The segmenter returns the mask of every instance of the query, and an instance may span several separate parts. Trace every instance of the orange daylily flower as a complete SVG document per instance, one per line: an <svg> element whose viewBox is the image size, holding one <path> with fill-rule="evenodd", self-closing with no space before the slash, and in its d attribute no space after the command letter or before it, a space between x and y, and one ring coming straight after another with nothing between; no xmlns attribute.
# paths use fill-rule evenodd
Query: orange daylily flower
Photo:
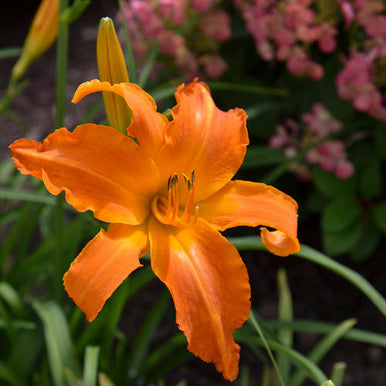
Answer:
<svg viewBox="0 0 386 386"><path fill-rule="evenodd" d="M250 310L250 288L246 269L237 250L219 232L231 227L242 225L255 226L260 225L275 229L261 228L262 240L269 251L281 256L295 253L300 249L297 237L297 204L293 199L276 189L261 183L231 180L243 162L248 142L245 111L238 109L222 111L215 106L206 84L197 81L179 87L175 95L178 104L172 110L173 121L169 122L162 114L158 113L153 98L133 83L114 84L95 80L81 84L72 99L75 103L88 94L98 91L107 91L122 96L134 113L126 136L111 127L92 124L79 125L72 133L62 128L49 135L42 143L22 138L11 145L15 166L24 174L30 174L42 180L49 191L56 195L64 191L69 204L79 211L92 210L96 218L111 223L107 231L102 230L90 241L71 265L64 277L64 285L69 295L85 313L88 320L92 321L115 290L130 273L140 266L140 257L150 251L152 270L169 289L174 301L178 326L185 333L190 351L207 362L214 362L218 371L228 380L234 380L238 375L239 347L234 341L233 332L247 320ZM129 136L137 138L137 143Z"/></svg>

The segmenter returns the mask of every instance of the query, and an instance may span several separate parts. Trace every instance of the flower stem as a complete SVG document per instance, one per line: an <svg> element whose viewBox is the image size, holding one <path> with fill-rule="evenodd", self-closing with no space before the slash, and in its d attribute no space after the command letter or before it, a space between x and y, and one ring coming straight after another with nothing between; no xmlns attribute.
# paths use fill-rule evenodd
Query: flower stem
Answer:
<svg viewBox="0 0 386 386"><path fill-rule="evenodd" d="M68 53L69 35L69 25L66 23L61 21L61 15L68 5L68 0L60 0L59 19L56 59L56 128L60 128L64 125L64 121L66 106L66 96L65 92L67 75ZM61 278L64 272L64 240L63 235L64 221L63 194L57 196L56 201L56 205L55 222L57 242L56 251L56 260L55 264L56 272L54 286L57 300L61 298L63 294Z"/></svg>

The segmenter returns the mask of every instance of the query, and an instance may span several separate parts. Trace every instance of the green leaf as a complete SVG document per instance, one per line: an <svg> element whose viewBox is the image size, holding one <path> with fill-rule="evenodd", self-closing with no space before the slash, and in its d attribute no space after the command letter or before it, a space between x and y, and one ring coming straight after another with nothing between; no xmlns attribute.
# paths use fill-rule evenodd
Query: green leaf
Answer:
<svg viewBox="0 0 386 386"><path fill-rule="evenodd" d="M143 363L139 369L139 373L144 375L153 372L155 368L160 367L164 361L172 355L170 354L185 346L186 348L187 343L185 335L180 333L170 338L166 343L164 343L155 349L147 358L146 362Z"/></svg>
<svg viewBox="0 0 386 386"><path fill-rule="evenodd" d="M321 222L322 229L326 232L332 233L337 232L341 232L348 229L361 215L361 209L357 201L353 195L348 194L333 198L322 213Z"/></svg>
<svg viewBox="0 0 386 386"><path fill-rule="evenodd" d="M87 346L86 349L84 362L83 375L83 386L96 386L97 382L98 370L98 364L100 347L96 346Z"/></svg>
<svg viewBox="0 0 386 386"><path fill-rule="evenodd" d="M358 221L347 229L340 232L324 232L323 237L323 244L327 254L332 256L336 256L351 251L360 238L363 228L363 223L360 221Z"/></svg>
<svg viewBox="0 0 386 386"><path fill-rule="evenodd" d="M328 323L316 321L304 320L294 320L290 322L286 322L277 320L267 320L265 324L269 327L278 329L279 328L285 328L300 332L317 333L327 334L333 330L336 326L336 325ZM364 330L358 329L351 329L344 334L342 338L348 339L359 342L365 343L382 347L386 347L386 335Z"/></svg>
<svg viewBox="0 0 386 386"><path fill-rule="evenodd" d="M354 177L345 180L339 179L331 172L327 172L322 170L318 168L313 169L313 181L316 189L326 196L333 197L338 195L350 193L354 191L355 187L355 181Z"/></svg>
<svg viewBox="0 0 386 386"><path fill-rule="evenodd" d="M27 383L27 381L31 380L31 374L33 373L40 356L43 343L43 335L37 330L35 325L35 329L19 331L15 340L10 348L8 355L8 366L21 378Z"/></svg>
<svg viewBox="0 0 386 386"><path fill-rule="evenodd" d="M379 156L384 160L386 160L386 131L384 125L385 124L380 123L380 124L376 126L375 133L375 138L374 145L375 143L375 148Z"/></svg>
<svg viewBox="0 0 386 386"><path fill-rule="evenodd" d="M267 338L266 343L269 347L271 349L278 352L279 351L286 353L293 363L307 372L312 380L317 383L321 383L325 381L327 377L320 369L320 368L302 354L276 341L271 340ZM244 343L250 346L258 345L263 347L266 345L261 338L251 335L239 330L234 333L236 341Z"/></svg>
<svg viewBox="0 0 386 386"><path fill-rule="evenodd" d="M10 58L19 57L22 51L22 48L20 47L6 47L8 48L4 48L0 49L0 60L2 59L6 59Z"/></svg>
<svg viewBox="0 0 386 386"><path fill-rule="evenodd" d="M19 295L13 287L9 284L5 282L0 282L0 297L2 298L12 311L15 316L22 317L25 313L25 306L22 300Z"/></svg>
<svg viewBox="0 0 386 386"><path fill-rule="evenodd" d="M286 96L288 93L288 91L283 89L277 89L264 87L248 84L240 84L232 82L223 82L213 81L208 83L209 87L214 90L221 90L236 91L262 95Z"/></svg>
<svg viewBox="0 0 386 386"><path fill-rule="evenodd" d="M291 321L293 318L293 314L292 299L291 294L288 283L286 274L284 269L280 269L278 272L277 279L279 291L279 319L283 321ZM278 353L277 360L278 366L281 374L285 383L287 382L290 374L290 362L285 354L281 353ZM282 328L278 331L278 335L279 341L289 347L292 347L293 339L293 334L291 329Z"/></svg>
<svg viewBox="0 0 386 386"><path fill-rule="evenodd" d="M71 24L80 17L87 7L91 4L91 0L75 0L72 5L68 7L64 10L60 16L60 22L67 24Z"/></svg>
<svg viewBox="0 0 386 386"><path fill-rule="evenodd" d="M283 385L284 386L285 384L282 377L280 370L277 364L271 351L271 348L267 341L259 324L254 314L253 309L252 311L251 309L250 314L248 321L254 328L259 336L263 344L276 371L276 376L277 374L279 384Z"/></svg>
<svg viewBox="0 0 386 386"><path fill-rule="evenodd" d="M301 245L301 250L295 256L302 258L322 266L336 273L350 282L364 293L386 317L386 300L364 277L347 267L337 262L320 252L306 245Z"/></svg>
<svg viewBox="0 0 386 386"><path fill-rule="evenodd" d="M17 375L17 374L12 371L7 365L2 362L0 362L0 380L4 380L8 384L12 386L22 386L23 383L21 381Z"/></svg>
<svg viewBox="0 0 386 386"><path fill-rule="evenodd" d="M43 303L34 300L33 306L43 323L46 344L51 373L55 386L65 386L65 368L68 368L76 373L75 360L72 353L72 345L67 322L61 308L55 303L51 302Z"/></svg>
<svg viewBox="0 0 386 386"><path fill-rule="evenodd" d="M136 338L132 346L129 354L128 365L129 369L138 369L140 365L144 358L149 346L151 340L154 335L159 324L166 312L169 304L170 299L169 292L165 291L161 295L149 313L146 319L142 325L141 329Z"/></svg>
<svg viewBox="0 0 386 386"><path fill-rule="evenodd" d="M320 385L323 386L335 386L333 382L330 380L328 380L324 382Z"/></svg>
<svg viewBox="0 0 386 386"><path fill-rule="evenodd" d="M372 158L364 165L362 167L358 174L359 174L359 189L361 194L364 199L369 200L373 199L379 195L381 191L382 178L380 164L377 159Z"/></svg>
<svg viewBox="0 0 386 386"><path fill-rule="evenodd" d="M355 286L367 296L379 310L383 314L386 316L386 300L365 278L353 270L341 264L322 253L306 245L302 244L299 252L293 256L299 257L321 266L337 274L351 283ZM254 236L248 236L244 237L235 237L227 239L239 250L259 250L264 251L266 250L262 242L260 237Z"/></svg>
<svg viewBox="0 0 386 386"><path fill-rule="evenodd" d="M320 213L326 206L329 201L325 196L318 191L314 190L313 190L309 196L306 202L306 210L311 213L316 214Z"/></svg>
<svg viewBox="0 0 386 386"><path fill-rule="evenodd" d="M242 168L246 169L264 166L270 166L278 164L286 159L281 151L277 149L273 149L266 146L256 146L252 147L249 147L246 154L242 167Z"/></svg>
<svg viewBox="0 0 386 386"><path fill-rule="evenodd" d="M374 212L374 219L379 228L385 233L386 233L386 201L383 201L375 207Z"/></svg>
<svg viewBox="0 0 386 386"><path fill-rule="evenodd" d="M346 364L343 362L338 362L334 364L332 372L331 379L334 383L335 386L341 386L343 382L344 375L346 368Z"/></svg>
<svg viewBox="0 0 386 386"><path fill-rule="evenodd" d="M374 223L370 223L365 226L361 234L360 238L353 248L350 253L351 256L355 261L360 262L364 260L370 256L375 250L378 246L381 240L382 232L376 227Z"/></svg>
<svg viewBox="0 0 386 386"><path fill-rule="evenodd" d="M307 358L316 364L317 364L345 333L353 327L356 322L356 319L348 319L341 323L333 330L329 333L313 348ZM293 376L290 381L291 386L300 386L306 377L306 374L302 370L298 370Z"/></svg>

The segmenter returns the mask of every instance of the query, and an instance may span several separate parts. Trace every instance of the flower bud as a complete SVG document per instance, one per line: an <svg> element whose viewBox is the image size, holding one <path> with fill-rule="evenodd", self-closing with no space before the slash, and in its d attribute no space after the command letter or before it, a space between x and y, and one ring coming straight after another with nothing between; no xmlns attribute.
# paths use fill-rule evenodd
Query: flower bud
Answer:
<svg viewBox="0 0 386 386"><path fill-rule="evenodd" d="M99 75L101 81L106 81L112 84L125 82L129 82L129 78L127 68L119 41L117 37L113 23L110 18L106 17L101 19L99 27L97 42L97 59ZM127 105L123 98L115 94L108 92L103 92L103 96L106 113L110 126L126 135L126 129L130 124L132 116L132 111Z"/></svg>
<svg viewBox="0 0 386 386"><path fill-rule="evenodd" d="M45 53L56 40L58 32L58 20L59 4L60 0L42 0L33 20L23 47L22 53L19 59L13 68L11 78L14 82L22 77L32 62Z"/></svg>

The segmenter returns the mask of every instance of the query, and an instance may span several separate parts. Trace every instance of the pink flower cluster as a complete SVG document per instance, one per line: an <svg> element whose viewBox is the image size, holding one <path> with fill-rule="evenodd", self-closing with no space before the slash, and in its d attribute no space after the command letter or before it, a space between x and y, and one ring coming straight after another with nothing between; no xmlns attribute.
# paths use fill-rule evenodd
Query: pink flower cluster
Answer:
<svg viewBox="0 0 386 386"><path fill-rule="evenodd" d="M341 130L342 126L341 122L332 117L329 111L320 103L315 103L312 107L310 112L303 114L302 121L305 125L305 131L301 132L299 124L291 119L286 119L283 124L277 125L275 135L270 138L269 143L270 147L282 149L286 157L291 159L295 157L301 149L316 143L324 139L328 136ZM334 172L337 177L341 179L346 179L352 176L354 172L354 165L348 160L345 145L342 141L335 139L325 141L307 152L305 158L306 163L295 161L291 164L290 169L297 175L300 180L308 181L312 178L312 174L308 165L313 164L318 165L322 170Z"/></svg>
<svg viewBox="0 0 386 386"><path fill-rule="evenodd" d="M124 4L124 11L127 22L135 56L139 60L154 47L158 46L165 59L164 65L176 64L189 79L197 76L215 78L220 77L227 68L227 64L222 57L218 55L219 45L229 39L231 35L231 17L224 11L218 10L215 6L218 1L214 0L126 0Z"/></svg>
<svg viewBox="0 0 386 386"><path fill-rule="evenodd" d="M386 53L386 17L384 14L386 10L386 6L384 2L373 0L339 0L345 21L346 28L348 28L355 22L366 33L368 38L361 44L356 43L349 55L344 61L344 66L336 78L336 83L339 95L342 99L351 101L357 110L365 112L378 119L386 122L386 94L380 90L386 86L386 79L385 75L386 67L385 61Z"/></svg>
<svg viewBox="0 0 386 386"><path fill-rule="evenodd" d="M267 61L285 61L288 69L293 75L300 76L304 75L316 80L323 78L323 67L318 63L312 60L308 49L312 44L316 43L322 53L330 53L334 51L337 43L335 37L337 31L334 26L321 19L315 10L311 6L314 0L234 0L236 4L241 10L249 31L255 39L258 53Z"/></svg>

